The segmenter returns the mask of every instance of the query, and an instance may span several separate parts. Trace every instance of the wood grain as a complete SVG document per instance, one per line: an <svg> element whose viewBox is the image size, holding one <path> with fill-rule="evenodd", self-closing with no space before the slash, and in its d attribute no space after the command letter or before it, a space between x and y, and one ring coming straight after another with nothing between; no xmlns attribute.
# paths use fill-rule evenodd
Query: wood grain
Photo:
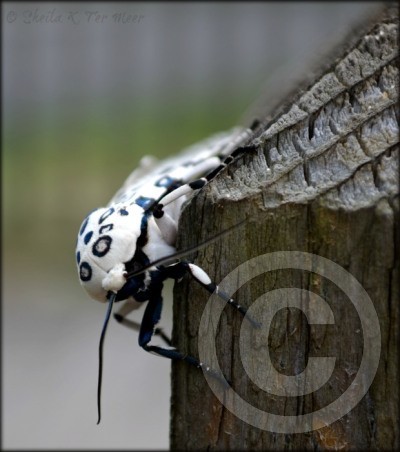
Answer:
<svg viewBox="0 0 400 452"><path fill-rule="evenodd" d="M397 109L399 80L398 73L398 9L389 7L373 22L360 27L359 35L344 44L341 56L331 61L322 74L285 102L275 115L265 119L250 144L255 148L243 153L189 203L182 214L179 230L178 247L183 249L201 242L248 217L245 224L191 257L218 283L241 263L257 256L278 251L302 251L324 257L338 264L357 279L371 299L379 320L381 336L381 351L378 369L372 385L360 403L341 419L329 425L316 415L313 421L313 430L303 433L285 434L262 430L245 423L230 412L217 400L201 372L181 362L172 363L171 449L243 450L320 449L394 449L399 447L398 341L399 337L399 114ZM296 375L306 368L309 357L336 356L335 369L327 384L311 394L287 397L270 394L253 383L243 368L239 343L242 317L228 306L224 309L219 322L216 344L219 365L237 393L249 403L263 411L287 416L315 412L338 398L354 380L363 355L363 334L358 313L344 292L333 282L316 273L287 268L265 273L251 280L234 294L240 304L248 307L261 295L278 288L299 288L323 298L333 311L335 322L330 325L311 325L300 308L284 308L274 316L267 338L252 344L260 352L252 357L255 369L269 355L276 370L283 375ZM198 357L198 332L201 318L209 296L202 287L187 277L174 288L174 346Z"/></svg>

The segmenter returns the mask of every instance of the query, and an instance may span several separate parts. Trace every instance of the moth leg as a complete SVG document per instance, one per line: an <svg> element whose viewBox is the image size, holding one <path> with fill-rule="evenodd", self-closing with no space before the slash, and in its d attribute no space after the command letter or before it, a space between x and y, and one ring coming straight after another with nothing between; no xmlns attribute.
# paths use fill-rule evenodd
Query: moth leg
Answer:
<svg viewBox="0 0 400 452"><path fill-rule="evenodd" d="M121 318L125 317L133 311L139 309L142 305L142 303L134 300L133 299L129 299L124 302L123 303L116 313L114 313L114 318L118 319Z"/></svg>
<svg viewBox="0 0 400 452"><path fill-rule="evenodd" d="M234 158L231 156L227 156L225 160L216 167L209 172L206 176L193 181L183 185L172 191L162 198L162 202L157 205L161 204L161 208L175 201L181 197L189 194L196 190L200 189L206 185L210 181L215 178L217 174L223 170Z"/></svg>
<svg viewBox="0 0 400 452"><path fill-rule="evenodd" d="M163 237L170 246L175 244L178 227L177 222L173 220L171 216L163 210L164 205L159 203L160 204L156 204L153 210L153 215L156 223L160 230Z"/></svg>
<svg viewBox="0 0 400 452"><path fill-rule="evenodd" d="M199 267L194 264L186 262L181 262L180 264L185 266L194 279L202 285L208 292L213 293L217 295L240 312L244 316L247 318L254 327L259 328L261 324L248 315L246 317L247 312L246 308L236 303L236 301L225 293L219 289L219 286L213 282L205 271Z"/></svg>
<svg viewBox="0 0 400 452"><path fill-rule="evenodd" d="M207 182L207 178L201 178L191 182L183 185L172 191L162 198L162 205L163 207L175 201L179 198L183 196L187 195L193 192L194 190L202 188Z"/></svg>
<svg viewBox="0 0 400 452"><path fill-rule="evenodd" d="M119 312L114 313L114 317L117 322L130 329L139 332L140 330L140 324L125 317L131 312L139 308L143 304L135 301L127 300L122 306L118 311ZM155 328L154 335L161 337L167 345L171 345L171 339L164 332L161 328Z"/></svg>
<svg viewBox="0 0 400 452"><path fill-rule="evenodd" d="M160 319L162 306L162 297L161 293L162 287L162 283L152 289L153 296L150 298L144 314L140 329L139 340L139 345L145 350L151 353L173 360L181 360L200 369L204 369L212 376L220 380L224 385L228 385L224 377L217 372L195 358L189 355L183 353L174 348L169 348L169 349L149 344L154 333L154 328Z"/></svg>
<svg viewBox="0 0 400 452"><path fill-rule="evenodd" d="M247 318L254 327L258 328L262 325L249 315L248 316L246 308L236 303L234 299L229 297L227 294L220 290L218 285L214 283L205 271L196 265L182 260L181 262L164 267L163 271L166 276L177 280L181 279L185 273L189 272L193 278L209 292L217 295L240 312L241 314Z"/></svg>

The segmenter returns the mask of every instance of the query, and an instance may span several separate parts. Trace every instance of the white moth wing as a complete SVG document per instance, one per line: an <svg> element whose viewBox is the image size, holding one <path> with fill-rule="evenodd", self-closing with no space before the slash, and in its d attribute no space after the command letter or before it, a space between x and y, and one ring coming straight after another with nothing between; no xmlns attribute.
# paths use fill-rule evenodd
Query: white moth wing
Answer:
<svg viewBox="0 0 400 452"><path fill-rule="evenodd" d="M139 167L134 170L128 177L121 188L113 197L110 201L108 205L112 205L116 203L126 203L133 202L139 198L150 199L158 199L167 192L167 187L157 184L163 177L180 180L183 184L204 176L210 171L217 167L223 158L229 155L244 136L243 137L244 129L240 127L236 127L228 131L215 134L208 138L186 148L182 152L176 156L159 161L154 157L146 156L141 159Z"/></svg>

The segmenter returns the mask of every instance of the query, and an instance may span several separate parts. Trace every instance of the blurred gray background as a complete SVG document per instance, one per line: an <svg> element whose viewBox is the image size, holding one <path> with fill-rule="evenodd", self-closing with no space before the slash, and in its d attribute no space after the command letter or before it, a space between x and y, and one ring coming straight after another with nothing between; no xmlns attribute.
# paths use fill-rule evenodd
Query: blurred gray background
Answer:
<svg viewBox="0 0 400 452"><path fill-rule="evenodd" d="M302 2L298 3L18 3L2 3L3 96L3 276L3 365L2 446L6 449L149 449L168 448L170 380L170 362L146 353L138 347L136 334L112 322L107 334L103 394L103 418L100 426L96 426L97 347L106 306L90 300L80 287L76 273L74 252L76 235L83 217L93 208L106 203L144 154L166 156L216 131L226 129L241 121L252 101L262 96L266 105L328 52L364 15L373 13L378 3L349 2L335 3ZM168 332L171 328L171 285L166 291L163 325Z"/></svg>

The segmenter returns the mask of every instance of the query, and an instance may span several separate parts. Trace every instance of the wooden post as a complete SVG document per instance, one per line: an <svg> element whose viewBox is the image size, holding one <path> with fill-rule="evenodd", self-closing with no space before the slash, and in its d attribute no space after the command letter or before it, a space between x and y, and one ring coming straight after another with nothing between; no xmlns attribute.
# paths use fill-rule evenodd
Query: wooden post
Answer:
<svg viewBox="0 0 400 452"><path fill-rule="evenodd" d="M171 446L172 450L201 449L254 449L395 449L399 447L399 368L398 351L399 329L399 177L398 76L398 9L387 8L357 39L349 40L340 57L334 60L314 82L286 102L286 108L262 126L252 144L255 148L244 153L194 198L183 212L180 225L179 245L181 249L200 243L246 218L247 222L193 256L194 262L206 270L217 283L243 263L258 256L295 251L313 254L312 270L300 266L307 261L307 255L292 255L291 266L284 259L283 268L271 270L261 262L255 268L262 273L242 286L234 295L239 304L248 307L260 297L277 289L302 289L299 307L286 307L290 292L281 292L282 308L273 315L270 304L259 303L253 312L265 322L267 313L272 314L270 324L252 332L244 348L247 359L242 356L241 315L227 305L220 316L215 343L219 365L235 392L251 406L263 412L287 417L270 429L273 418L252 417L255 425L263 418L264 429L244 421L227 407L231 393L226 392L226 403L221 403L210 388L202 372L182 362L172 363ZM199 327L209 296L203 288L186 276L174 289L174 345L192 355L199 356ZM289 377L300 374L317 357L336 357L331 377L319 388L307 394L300 384L295 395L286 386ZM312 324L300 306L320 306L325 301L333 314L333 323ZM331 423L321 410L336 400L349 388L343 415ZM302 416L313 413L307 429L293 433L286 425L288 416ZM357 373L370 347L379 352L375 375L373 356L362 374ZM267 386L263 389L249 377L243 366L247 367ZM354 381L364 391L358 404ZM351 299L363 293L358 284L366 291L358 305ZM269 357L276 372L265 367ZM329 259L320 267L318 259ZM316 368L323 374L326 364ZM233 402L233 411L241 409Z"/></svg>

